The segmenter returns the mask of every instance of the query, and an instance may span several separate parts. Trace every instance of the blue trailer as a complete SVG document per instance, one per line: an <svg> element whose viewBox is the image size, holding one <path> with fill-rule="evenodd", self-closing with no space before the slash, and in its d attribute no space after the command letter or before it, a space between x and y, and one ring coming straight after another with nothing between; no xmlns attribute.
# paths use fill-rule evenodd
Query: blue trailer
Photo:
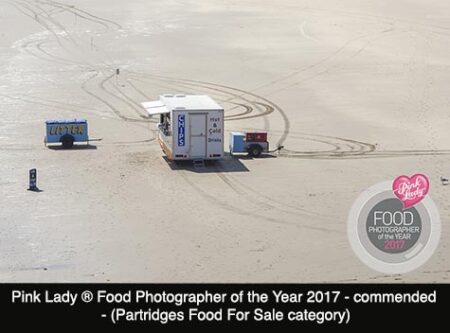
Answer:
<svg viewBox="0 0 450 333"><path fill-rule="evenodd" d="M65 148L69 148L73 147L74 142L82 142L89 143L88 130L88 125L86 119L73 119L69 120L50 120L46 121L46 135L44 141L45 145L50 144L56 143L60 143Z"/></svg>
<svg viewBox="0 0 450 333"><path fill-rule="evenodd" d="M234 132L230 132L230 138L229 147L231 155L238 153L246 153L250 156L255 157L260 157L262 153L269 153L269 143L267 140L267 132L250 132L246 133Z"/></svg>

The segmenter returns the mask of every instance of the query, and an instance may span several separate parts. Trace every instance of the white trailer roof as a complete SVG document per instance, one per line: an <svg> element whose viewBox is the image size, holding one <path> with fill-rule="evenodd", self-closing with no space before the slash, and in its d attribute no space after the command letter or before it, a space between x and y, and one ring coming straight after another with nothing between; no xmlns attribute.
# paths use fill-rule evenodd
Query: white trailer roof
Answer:
<svg viewBox="0 0 450 333"><path fill-rule="evenodd" d="M223 108L207 95L161 95L160 99L162 103L172 110L179 109L198 111L215 110L222 110Z"/></svg>
<svg viewBox="0 0 450 333"><path fill-rule="evenodd" d="M223 108L207 95L162 95L159 100L140 103L148 113L150 115L157 115L161 114L168 113L172 110L202 111L213 110L223 110Z"/></svg>
<svg viewBox="0 0 450 333"><path fill-rule="evenodd" d="M157 101L144 102L140 104L146 109L146 110L149 114L150 115L157 115L167 113L171 112L170 111L164 104L161 100L159 100Z"/></svg>

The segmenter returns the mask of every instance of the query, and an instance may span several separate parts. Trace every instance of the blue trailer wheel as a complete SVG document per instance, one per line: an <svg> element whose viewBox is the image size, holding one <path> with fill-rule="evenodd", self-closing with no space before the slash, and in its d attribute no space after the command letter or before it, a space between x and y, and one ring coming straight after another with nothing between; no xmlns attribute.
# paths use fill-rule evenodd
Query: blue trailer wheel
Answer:
<svg viewBox="0 0 450 333"><path fill-rule="evenodd" d="M262 147L258 144L251 144L248 148L248 154L253 157L258 157L260 156L262 151Z"/></svg>
<svg viewBox="0 0 450 333"><path fill-rule="evenodd" d="M66 134L62 136L61 139L60 138L63 148L68 149L73 147L74 139L74 137L72 135Z"/></svg>

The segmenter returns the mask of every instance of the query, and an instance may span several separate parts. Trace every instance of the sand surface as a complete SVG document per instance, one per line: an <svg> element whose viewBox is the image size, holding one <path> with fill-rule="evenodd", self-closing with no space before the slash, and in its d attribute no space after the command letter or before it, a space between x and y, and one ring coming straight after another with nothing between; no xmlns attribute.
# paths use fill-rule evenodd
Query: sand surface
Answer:
<svg viewBox="0 0 450 333"><path fill-rule="evenodd" d="M306 0L252 1L128 0L0 0L0 281L127 282L450 282L449 230L450 186L441 186L439 176L450 176L450 1L443 0L367 0L318 1ZM369 270L353 253L346 235L348 210L361 191L378 182L420 172L427 174L431 181L431 195L441 212L443 237L434 256L416 272L391 277ZM262 159L228 158L200 173L188 167L176 167L165 161L156 139L155 120L146 119L140 102L156 99L162 93L208 93L226 108L226 130L268 130L271 146L284 145L282 152ZM91 138L104 138L88 149L61 150L45 148L43 142L46 118L88 118ZM37 168L40 193L26 192L29 168Z"/></svg>

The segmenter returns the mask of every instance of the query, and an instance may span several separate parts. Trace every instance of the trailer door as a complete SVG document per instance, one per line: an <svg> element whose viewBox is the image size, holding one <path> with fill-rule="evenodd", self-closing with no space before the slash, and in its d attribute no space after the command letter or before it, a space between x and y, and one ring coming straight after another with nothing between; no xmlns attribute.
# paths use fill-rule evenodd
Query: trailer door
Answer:
<svg viewBox="0 0 450 333"><path fill-rule="evenodd" d="M190 157L193 158L205 158L206 154L206 126L207 114L190 114Z"/></svg>

